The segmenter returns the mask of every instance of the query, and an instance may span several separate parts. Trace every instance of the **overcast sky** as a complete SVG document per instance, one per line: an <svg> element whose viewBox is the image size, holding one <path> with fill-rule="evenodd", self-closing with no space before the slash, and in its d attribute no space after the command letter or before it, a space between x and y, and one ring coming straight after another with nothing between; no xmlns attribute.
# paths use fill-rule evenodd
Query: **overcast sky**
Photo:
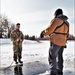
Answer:
<svg viewBox="0 0 75 75"><path fill-rule="evenodd" d="M16 24L17 22L21 23L21 32L22 30L24 34L34 35L39 36L41 31L46 28L49 24L51 20L52 18L53 20L55 10L58 8L64 9L63 10L64 14L68 16L69 18L69 20L68 20L70 23L70 33L75 35L74 32L74 24L75 26L74 21L74 0L1 0L1 13L6 15L7 17L8 15L8 19L11 19L9 20Z"/></svg>

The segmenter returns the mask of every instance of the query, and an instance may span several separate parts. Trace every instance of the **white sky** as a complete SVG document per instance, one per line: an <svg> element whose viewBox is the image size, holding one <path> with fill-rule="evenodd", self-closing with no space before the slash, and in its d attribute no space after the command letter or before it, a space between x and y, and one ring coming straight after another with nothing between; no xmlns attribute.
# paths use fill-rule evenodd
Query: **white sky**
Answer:
<svg viewBox="0 0 75 75"><path fill-rule="evenodd" d="M63 10L64 14L68 16L69 17L70 27L70 33L74 35L75 35L74 32L74 0L1 0L1 13L6 15L7 17L8 15L8 19L16 24L17 22L21 23L21 32L22 30L24 34L34 35L39 36L41 31L46 28L49 24L51 20L52 18L53 20L55 10L58 8L64 9Z"/></svg>

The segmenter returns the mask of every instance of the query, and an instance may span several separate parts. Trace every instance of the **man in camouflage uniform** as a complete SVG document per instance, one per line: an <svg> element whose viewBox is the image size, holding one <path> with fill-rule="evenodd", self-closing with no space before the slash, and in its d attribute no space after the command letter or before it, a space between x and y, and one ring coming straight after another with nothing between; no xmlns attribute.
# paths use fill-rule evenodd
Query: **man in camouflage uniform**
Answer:
<svg viewBox="0 0 75 75"><path fill-rule="evenodd" d="M16 64L18 64L17 60L20 62L18 63L23 63L23 61L21 61L22 55L22 43L24 38L23 34L20 30L20 23L17 23L15 28L12 32L11 30L10 37L13 44L13 55L14 53L13 57Z"/></svg>

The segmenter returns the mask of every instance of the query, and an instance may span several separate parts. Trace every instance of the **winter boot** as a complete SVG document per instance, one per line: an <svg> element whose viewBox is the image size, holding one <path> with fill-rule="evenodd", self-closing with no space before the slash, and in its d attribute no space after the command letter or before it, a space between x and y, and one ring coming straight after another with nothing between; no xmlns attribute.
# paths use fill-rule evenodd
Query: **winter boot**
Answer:
<svg viewBox="0 0 75 75"><path fill-rule="evenodd" d="M56 73L52 71L51 70L50 75L57 75L57 73Z"/></svg>
<svg viewBox="0 0 75 75"><path fill-rule="evenodd" d="M59 75L63 75L63 71L58 69L57 70L57 74Z"/></svg>
<svg viewBox="0 0 75 75"><path fill-rule="evenodd" d="M18 64L17 60L14 60L16 65L17 64Z"/></svg>
<svg viewBox="0 0 75 75"><path fill-rule="evenodd" d="M23 60L22 62L20 58L19 60L19 63L23 63Z"/></svg>

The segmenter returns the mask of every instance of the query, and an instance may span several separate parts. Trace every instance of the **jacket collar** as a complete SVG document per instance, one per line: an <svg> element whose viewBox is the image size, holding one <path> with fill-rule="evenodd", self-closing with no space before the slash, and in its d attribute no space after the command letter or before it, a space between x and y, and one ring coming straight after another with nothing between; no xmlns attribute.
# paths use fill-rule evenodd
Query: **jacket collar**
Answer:
<svg viewBox="0 0 75 75"><path fill-rule="evenodd" d="M68 17L64 15L61 14L56 17L59 18L63 20L64 21L68 20Z"/></svg>

